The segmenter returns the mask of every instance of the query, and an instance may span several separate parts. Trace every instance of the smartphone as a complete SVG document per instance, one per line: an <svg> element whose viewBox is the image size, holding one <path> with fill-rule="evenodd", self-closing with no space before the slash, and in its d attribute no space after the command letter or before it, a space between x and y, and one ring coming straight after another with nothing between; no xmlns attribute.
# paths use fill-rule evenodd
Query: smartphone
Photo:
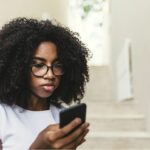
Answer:
<svg viewBox="0 0 150 150"><path fill-rule="evenodd" d="M80 103L82 104L78 104L62 110L60 112L60 128L64 127L66 125L72 121L76 118L80 118L81 120L81 124L85 122L86 120L86 104L84 103Z"/></svg>

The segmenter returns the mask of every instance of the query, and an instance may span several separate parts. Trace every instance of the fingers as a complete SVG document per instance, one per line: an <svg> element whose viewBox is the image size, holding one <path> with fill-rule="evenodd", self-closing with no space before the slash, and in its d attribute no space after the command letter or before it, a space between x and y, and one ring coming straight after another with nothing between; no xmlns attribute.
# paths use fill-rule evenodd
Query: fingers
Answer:
<svg viewBox="0 0 150 150"><path fill-rule="evenodd" d="M51 130L55 131L59 129L59 124L51 124L53 125L49 125L46 129L47 130Z"/></svg>
<svg viewBox="0 0 150 150"><path fill-rule="evenodd" d="M63 137L76 127L81 124L81 119L77 118L75 119L70 123L64 127L60 129L59 130L59 126L58 125L50 126L48 128L49 131L47 133L49 137L48 137L50 141L54 142L55 141Z"/></svg>
<svg viewBox="0 0 150 150"><path fill-rule="evenodd" d="M63 128L61 128L65 131L67 131L66 134L68 133L76 127L80 125L81 123L81 119L79 118L74 119L71 123L70 123Z"/></svg>
<svg viewBox="0 0 150 150"><path fill-rule="evenodd" d="M84 139L79 143L81 144L77 144L77 142L71 143L64 147L62 148L65 149L76 149L79 145L83 144L86 140Z"/></svg>
<svg viewBox="0 0 150 150"><path fill-rule="evenodd" d="M60 129L58 124L48 126L46 129L47 145L48 143L49 147L58 149L65 148L67 149L71 148L75 148L84 142L85 142L84 138L89 131L88 127L89 125L89 123L85 123L80 126L79 126L81 123L81 119L77 118L70 123L64 127ZM70 133L72 130L77 127L79 127L76 130Z"/></svg>
<svg viewBox="0 0 150 150"><path fill-rule="evenodd" d="M86 141L85 137L89 131L88 128L84 133L70 143L64 147L62 148L67 149L69 149L76 148L80 145L84 143Z"/></svg>
<svg viewBox="0 0 150 150"><path fill-rule="evenodd" d="M63 138L58 140L57 143L57 147L61 148L60 147L66 148L66 146L72 148L76 147L76 146L80 145L81 142L89 131L90 130L86 128L90 125L87 123L84 124L77 129L72 133L67 136L63 137Z"/></svg>

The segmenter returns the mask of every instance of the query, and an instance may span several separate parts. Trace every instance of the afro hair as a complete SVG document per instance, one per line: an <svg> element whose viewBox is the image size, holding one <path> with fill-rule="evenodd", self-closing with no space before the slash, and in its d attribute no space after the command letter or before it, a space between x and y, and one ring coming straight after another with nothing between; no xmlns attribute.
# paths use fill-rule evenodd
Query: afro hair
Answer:
<svg viewBox="0 0 150 150"><path fill-rule="evenodd" d="M87 62L89 57L89 50L80 40L77 33L70 31L70 29L59 24L53 22L49 20L38 20L30 18L17 18L4 25L0 31L0 101L9 105L15 104L25 108L27 108L27 100L31 97L30 82L30 65L34 52L41 42L48 41L52 42L56 45L58 57L62 63L66 73L62 76L60 85L48 99L48 103L56 103L60 100L68 104L73 101L79 101L83 98L85 91L85 83L89 81L89 77L88 68Z"/></svg>

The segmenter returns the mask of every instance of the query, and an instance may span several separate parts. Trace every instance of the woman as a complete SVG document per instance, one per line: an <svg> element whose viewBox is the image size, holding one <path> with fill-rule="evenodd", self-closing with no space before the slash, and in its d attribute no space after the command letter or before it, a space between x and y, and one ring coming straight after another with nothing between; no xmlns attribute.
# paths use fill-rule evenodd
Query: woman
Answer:
<svg viewBox="0 0 150 150"><path fill-rule="evenodd" d="M12 150L43 149L75 149L85 141L85 137L89 130L89 123L81 124L81 120L78 118L74 119L71 123L62 128L59 128L59 112L61 109L61 102L68 104L79 101L84 97L84 87L89 78L87 62L89 50L85 46L78 38L76 34L70 31L69 29L57 24L54 24L50 21L40 21L33 19L21 18L17 18L2 27L0 34L0 136L1 146L3 150ZM81 126L74 131L74 132L68 135L68 133L79 125Z"/></svg>

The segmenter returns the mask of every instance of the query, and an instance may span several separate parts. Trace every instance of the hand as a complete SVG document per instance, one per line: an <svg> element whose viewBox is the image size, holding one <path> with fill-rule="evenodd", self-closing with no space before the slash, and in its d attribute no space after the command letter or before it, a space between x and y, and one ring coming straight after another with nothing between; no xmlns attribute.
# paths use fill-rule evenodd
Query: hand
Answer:
<svg viewBox="0 0 150 150"><path fill-rule="evenodd" d="M85 141L85 137L89 130L88 128L89 124L90 123L85 123L81 125L81 120L78 118L76 118L70 123L64 127L63 128L59 128L59 124L51 125L46 128L41 132L40 132L38 136L32 144L29 149L29 150L38 149L75 149ZM75 131L69 134L68 133L73 130L73 129L78 126L79 126Z"/></svg>

